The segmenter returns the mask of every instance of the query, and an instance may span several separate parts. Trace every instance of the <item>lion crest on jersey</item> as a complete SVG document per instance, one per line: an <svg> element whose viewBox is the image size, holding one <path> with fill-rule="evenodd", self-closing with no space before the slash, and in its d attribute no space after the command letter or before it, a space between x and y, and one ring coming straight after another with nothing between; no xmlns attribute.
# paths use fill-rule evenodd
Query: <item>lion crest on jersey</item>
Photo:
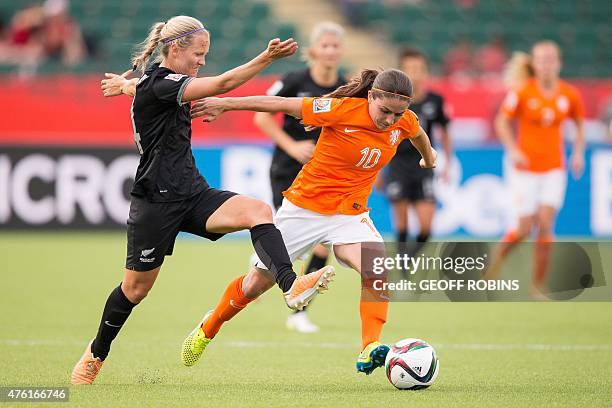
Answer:
<svg viewBox="0 0 612 408"><path fill-rule="evenodd" d="M390 132L390 142L391 146L395 146L397 143L399 139L401 132L399 129L395 129Z"/></svg>

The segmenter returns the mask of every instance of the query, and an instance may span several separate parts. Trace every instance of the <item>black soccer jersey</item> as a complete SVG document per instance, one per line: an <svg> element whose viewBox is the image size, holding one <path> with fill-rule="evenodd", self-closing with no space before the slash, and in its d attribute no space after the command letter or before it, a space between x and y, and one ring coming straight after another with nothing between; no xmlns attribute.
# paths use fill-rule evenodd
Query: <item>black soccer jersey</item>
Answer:
<svg viewBox="0 0 612 408"><path fill-rule="evenodd" d="M195 78L176 73L155 63L146 71L137 84L132 106L132 116L135 141L141 156L132 191L133 195L143 197L152 202L164 202L184 200L208 188L208 184L198 170L191 149L191 129L190 104L182 101L182 97L187 84Z"/></svg>
<svg viewBox="0 0 612 408"><path fill-rule="evenodd" d="M338 87L345 84L346 80L341 76L338 79L337 83L330 87L322 87L315 83L310 74L310 69L288 73L278 81L275 82L268 91L268 95L273 95L285 97L314 97L323 95L332 92ZM274 151L270 173L272 177L288 177L294 179L303 165L283 151L280 147L276 146ZM306 132L299 120L289 115L284 115L283 124L283 130L295 140L312 140L316 142L320 133L320 129L316 129L310 132Z"/></svg>
<svg viewBox="0 0 612 408"><path fill-rule="evenodd" d="M398 147L396 154L387 166L392 176L396 176L391 178L403 177L416 178L431 176L432 169L424 169L420 168L419 163L421 156L417 149L413 146L409 140L404 140ZM420 125L431 139L432 126L435 124L442 126L447 126L449 119L444 110L444 102L442 96L432 92L428 92L423 100L410 105L410 109L418 116Z"/></svg>

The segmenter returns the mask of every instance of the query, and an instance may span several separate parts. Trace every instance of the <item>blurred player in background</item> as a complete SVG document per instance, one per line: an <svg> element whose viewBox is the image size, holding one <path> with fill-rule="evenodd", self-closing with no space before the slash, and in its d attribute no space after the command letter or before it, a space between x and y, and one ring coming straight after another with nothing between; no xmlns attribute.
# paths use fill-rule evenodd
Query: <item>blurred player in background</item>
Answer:
<svg viewBox="0 0 612 408"><path fill-rule="evenodd" d="M347 82L339 72L339 67L343 52L343 43L344 29L336 23L323 22L316 25L311 32L310 43L305 55L309 68L286 74L268 90L268 95L287 97L308 97L319 96L330 93ZM282 204L283 192L289 188L304 164L311 159L320 132L320 128L307 132L299 120L290 115L283 115L283 126L280 128L272 113L259 112L254 115L254 124L275 142L275 147L270 170L270 176L274 207L277 211ZM288 328L303 333L312 333L320 329L310 321L305 310L295 312L289 316L286 323ZM325 266L329 253L323 245L317 245L305 270L306 275Z"/></svg>
<svg viewBox="0 0 612 408"><path fill-rule="evenodd" d="M279 112L301 119L305 125L322 128L313 156L303 167L289 189L284 192L284 201L275 216L276 224L280 230L292 261L307 253L318 243L329 245L339 262L352 268L365 279L369 276L369 266L362 264L362 243L374 243L384 256L383 240L370 218L367 201L379 171L390 161L402 139L410 139L422 156L421 165L430 168L435 166L435 155L428 137L419 125L416 115L408 109L413 93L410 79L401 71L392 69L380 72L373 70L364 70L347 84L322 98L263 96L236 98L208 98L193 105L192 117L205 116L205 121L211 121L224 112L234 110L249 110L274 113ZM383 365L389 347L378 342L387 316L388 298L369 299L361 293L360 312L362 327L362 350L356 362L357 370L366 374ZM230 299L224 296L216 308L205 316L202 328L205 338L210 339L216 335L227 318L224 311L231 308ZM264 265L258 260L248 276L258 277L251 280L261 285L252 291L263 293L274 285ZM183 354L191 354L190 361L199 359L202 353L191 353L194 336L190 335L185 342Z"/></svg>
<svg viewBox="0 0 612 408"><path fill-rule="evenodd" d="M277 39L270 41L267 49L249 62L218 76L197 78L199 68L204 65L210 45L210 35L199 20L186 16L176 16L167 21L154 24L147 38L133 59L134 70L140 69L144 72L141 78L130 81L116 76L102 82L104 93L108 96L121 94L121 89L134 96L131 111L135 142L141 156L132 190L128 226L127 258L122 283L111 292L106 302L96 337L87 346L81 358L74 367L71 377L72 384L90 384L94 381L110 351L111 345L136 305L144 299L153 286L166 256L172 255L176 235L182 230L214 241L228 233L249 228L254 248L285 295L286 304L293 309L304 306L331 278L333 268L297 278L280 232L273 224L271 208L263 202L244 196L210 187L196 167L191 149L191 130L190 101L227 92L243 84L277 59L293 55L298 45L291 39L281 42ZM245 307L252 299L247 291L231 306L235 312ZM230 289L242 293L243 275L230 285ZM148 67L149 58L159 49L160 54L155 63Z"/></svg>
<svg viewBox="0 0 612 408"><path fill-rule="evenodd" d="M384 173L384 182L386 195L392 204L394 224L399 252L408 240L408 211L410 207L414 208L419 224L420 229L410 253L414 255L429 238L431 233L431 228L436 206L433 186L434 182L434 174L433 169L419 167L420 154L410 142L404 141L398 147L396 155L391 160ZM449 119L445 111L444 100L442 96L427 89L428 73L428 62L426 56L417 49L404 49L400 55L400 68L411 80L413 87L413 97L409 108L418 116L420 125L431 138L433 125L439 128L441 140L447 163L443 170L442 176L444 181L448 181L448 173L452 156L452 147L447 128Z"/></svg>
<svg viewBox="0 0 612 408"><path fill-rule="evenodd" d="M511 89L505 99L495 122L496 131L512 163L511 184L513 190L519 223L505 235L497 250L486 277L493 278L497 276L501 263L516 243L528 237L535 229L535 247L534 272L530 294L535 298L542 298L542 293L548 292L545 282L556 214L563 205L567 181L562 124L566 118L572 119L576 126L573 148L569 163L574 178L580 178L584 167L584 110L582 100L577 90L559 77L561 69L561 52L559 46L551 41L542 41L533 45L531 55L516 54L508 65L507 79ZM517 136L516 141L511 125L514 120L517 125Z"/></svg>

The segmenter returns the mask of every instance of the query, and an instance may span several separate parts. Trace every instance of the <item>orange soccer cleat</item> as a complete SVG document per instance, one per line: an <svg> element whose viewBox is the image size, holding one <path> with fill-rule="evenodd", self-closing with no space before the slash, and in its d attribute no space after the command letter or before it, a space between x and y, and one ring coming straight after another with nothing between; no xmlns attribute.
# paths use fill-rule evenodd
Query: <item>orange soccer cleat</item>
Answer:
<svg viewBox="0 0 612 408"><path fill-rule="evenodd" d="M101 369L104 362L99 358L94 357L91 348L93 340L88 343L88 344L82 356L73 369L71 376L71 383L74 385L90 385L95 379Z"/></svg>
<svg viewBox="0 0 612 408"><path fill-rule="evenodd" d="M334 268L331 266L326 266L315 272L305 275L297 277L290 290L284 294L285 300L288 307L294 310L302 310L317 294L326 290L334 275Z"/></svg>

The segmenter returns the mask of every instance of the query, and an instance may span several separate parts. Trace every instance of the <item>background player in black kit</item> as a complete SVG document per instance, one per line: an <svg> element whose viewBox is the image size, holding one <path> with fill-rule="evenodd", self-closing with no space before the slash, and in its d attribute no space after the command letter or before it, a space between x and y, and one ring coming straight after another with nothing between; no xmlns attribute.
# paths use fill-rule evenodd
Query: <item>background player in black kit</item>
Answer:
<svg viewBox="0 0 612 408"><path fill-rule="evenodd" d="M211 188L196 167L191 148L191 132L190 101L227 92L250 79L277 59L292 55L297 51L297 44L291 39L281 42L277 39L270 41L267 49L248 63L215 77L196 78L199 68L204 65L210 44L210 36L199 20L186 16L176 16L167 21L154 24L146 40L133 60L134 70L140 68L145 72L140 79L128 81L121 77L112 77L103 83L104 95L111 96L124 92L134 95L131 111L135 142L141 155L132 192L127 234L128 240L124 278L121 284L111 292L106 302L96 337L88 345L72 372L72 384L92 384L110 350L111 344L133 309L146 296L156 280L165 256L172 254L175 238L181 230L215 241L230 232L249 228L255 250L283 291L287 305L292 308L300 308L328 283L334 269L330 267L308 276L297 278L280 233L272 222L272 212L269 206L260 201L230 192ZM231 283L225 291L230 294L232 309L225 317L230 318L259 295L257 283L249 282L252 289L243 291L244 274ZM193 331L187 348L182 350L183 361L186 365L199 358L210 339L205 336L200 324ZM159 49L160 55L154 64L147 68L149 57Z"/></svg>
<svg viewBox="0 0 612 408"><path fill-rule="evenodd" d="M387 167L384 179L386 196L392 202L394 225L397 235L397 241L400 246L408 240L408 209L413 206L420 225L420 231L416 238L416 243L411 252L415 252L430 238L432 222L435 211L435 200L433 188L434 173L432 169L424 169L419 166L420 154L411 144L404 141L399 146L395 155ZM427 89L428 69L428 62L426 56L420 51L413 49L405 49L400 55L400 69L409 76L413 85L413 97L409 109L418 115L420 123L426 134L431 136L433 125L438 125L442 144L447 162L442 174L443 180L448 181L448 171L452 154L452 147L447 128L449 121L444 108L444 101L442 96Z"/></svg>
<svg viewBox="0 0 612 408"><path fill-rule="evenodd" d="M346 84L346 80L338 71L343 52L343 42L344 30L340 25L330 22L321 22L314 27L311 33L309 46L305 54L309 67L303 70L289 73L274 83L267 93L271 95L286 97L302 97L321 96L332 92L340 86ZM321 129L306 131L299 120L289 115L284 115L282 129L277 123L272 113L259 112L254 115L254 123L275 142L275 146L270 171L270 177L274 207L278 210L282 204L283 192L288 189L305 163L310 160ZM318 327L310 321L305 310L295 312L287 318L287 328L304 333L318 332ZM317 245L305 270L306 274L316 271L325 266L329 253L326 247Z"/></svg>

